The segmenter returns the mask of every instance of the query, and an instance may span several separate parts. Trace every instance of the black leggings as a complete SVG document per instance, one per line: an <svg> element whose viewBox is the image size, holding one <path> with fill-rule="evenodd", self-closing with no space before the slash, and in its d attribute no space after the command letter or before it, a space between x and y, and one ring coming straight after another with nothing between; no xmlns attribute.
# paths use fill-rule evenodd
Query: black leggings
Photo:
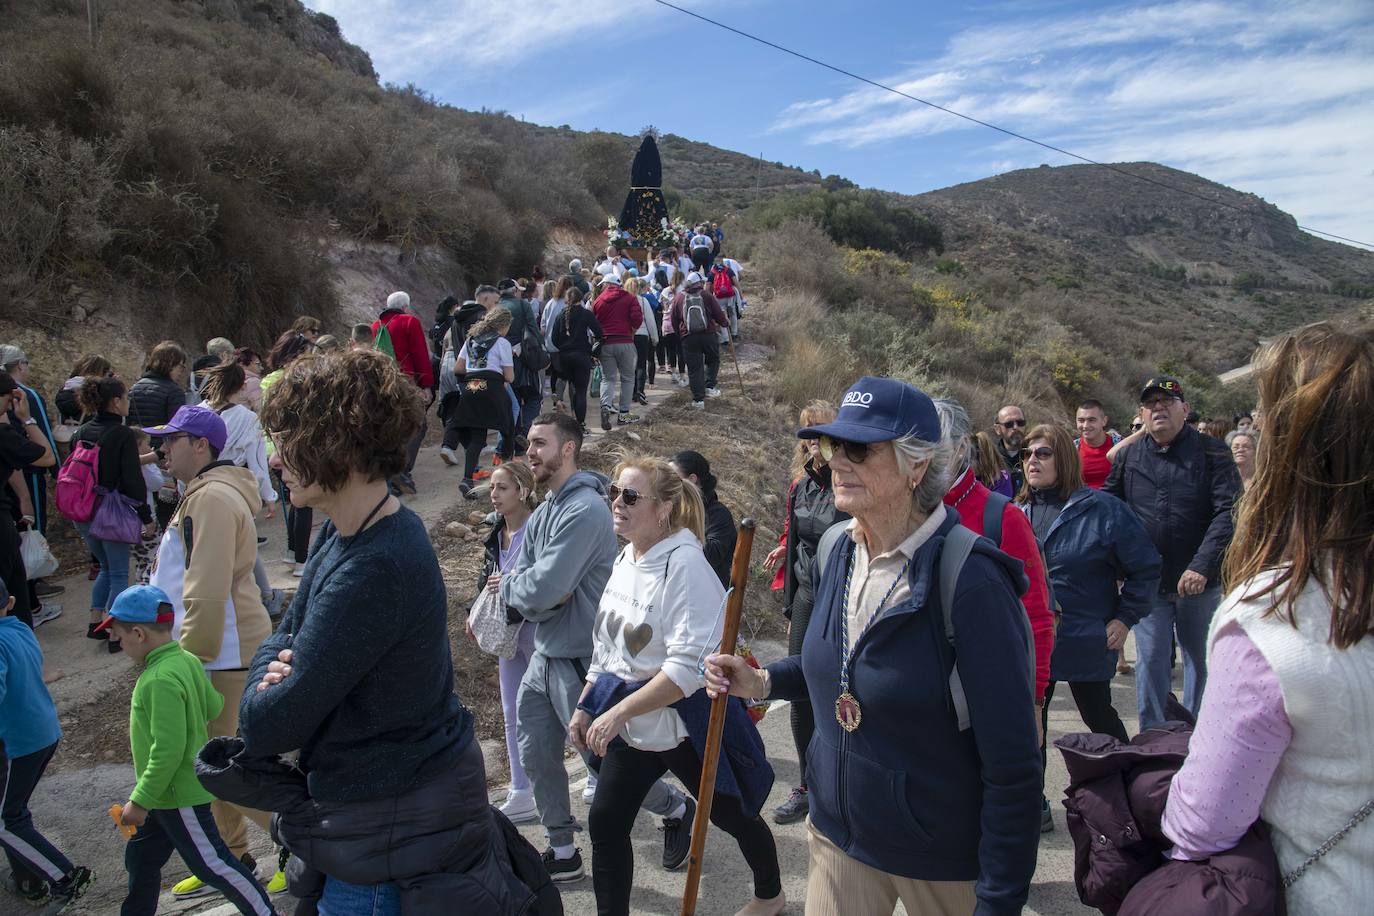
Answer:
<svg viewBox="0 0 1374 916"><path fill-rule="evenodd" d="M701 760L689 740L668 751L654 752L635 749L618 740L600 761L596 795L589 812L588 827L592 845L592 877L599 916L627 916L633 883L634 859L631 831L642 802L653 784L669 769L695 797L701 778ZM780 870L774 838L761 816L747 817L738 798L717 793L711 811L710 822L736 839L753 876L755 896L767 900L781 893Z"/></svg>
<svg viewBox="0 0 1374 916"><path fill-rule="evenodd" d="M1068 682L1071 693L1083 721L1089 731L1111 736L1123 742L1129 741L1127 731L1111 701L1111 680L1106 681ZM1048 735L1047 720L1049 707L1057 681L1050 680L1047 684L1042 712L1042 734ZM1046 756L1046 741L1042 737L1042 765Z"/></svg>
<svg viewBox="0 0 1374 916"><path fill-rule="evenodd" d="M287 549L293 556L296 563L304 563L308 555L313 524L313 508L297 508L291 502L289 489L274 470L272 475L279 488L282 497L283 509L287 531Z"/></svg>
<svg viewBox="0 0 1374 916"><path fill-rule="evenodd" d="M807 784L806 769L806 754L815 729L813 708L809 700L794 700L789 704L790 722L800 770L799 786L805 788ZM804 637L813 611L813 602L809 596L801 594L800 588L794 597L788 637L788 654L794 656L801 655Z"/></svg>
<svg viewBox="0 0 1374 916"><path fill-rule="evenodd" d="M665 365L666 358L666 366L670 372L685 373L686 369L685 362L685 356L681 346L680 335L676 333L665 333L660 338L658 349L660 365Z"/></svg>
<svg viewBox="0 0 1374 916"><path fill-rule="evenodd" d="M574 415L579 423L585 425L587 406L587 398L592 370L592 359L590 353L583 351L560 352L561 372L571 390L569 397Z"/></svg>
<svg viewBox="0 0 1374 916"><path fill-rule="evenodd" d="M634 340L636 351L636 365L634 391L636 395L644 395L646 383L653 383L656 378L656 365L654 355L654 347L647 335L635 335Z"/></svg>

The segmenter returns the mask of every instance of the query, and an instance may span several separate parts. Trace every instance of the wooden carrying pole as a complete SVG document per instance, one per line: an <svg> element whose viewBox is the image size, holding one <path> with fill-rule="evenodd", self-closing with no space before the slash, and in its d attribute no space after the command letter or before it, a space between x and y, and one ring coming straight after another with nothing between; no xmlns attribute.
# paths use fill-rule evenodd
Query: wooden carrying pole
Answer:
<svg viewBox="0 0 1374 916"><path fill-rule="evenodd" d="M712 703L702 764L702 774L693 826L688 860L689 864L680 916L695 916L698 891L702 872L704 848L714 796L716 777L723 737L728 697L720 694ZM740 522L732 564L730 581L732 589L726 605L719 654L735 654L756 522L749 517Z"/></svg>

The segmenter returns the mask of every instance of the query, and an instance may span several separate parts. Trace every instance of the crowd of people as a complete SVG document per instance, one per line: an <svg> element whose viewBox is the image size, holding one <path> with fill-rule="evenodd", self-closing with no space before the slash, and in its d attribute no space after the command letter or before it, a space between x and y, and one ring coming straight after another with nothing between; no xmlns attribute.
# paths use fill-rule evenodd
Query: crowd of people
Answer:
<svg viewBox="0 0 1374 916"><path fill-rule="evenodd" d="M62 586L28 574L27 549L51 525L50 500L83 537L93 580L86 635L139 665L128 721L137 784L117 817L129 829L127 915L155 912L164 863L176 851L193 873L172 889L179 898L220 892L243 913L273 914L288 889L303 913L559 912L557 885L590 876L599 914L628 914L636 875L630 830L641 808L662 820L664 870L687 860L713 696L729 699L711 823L734 839L753 879L738 913L771 916L787 906L773 827L806 820L809 852L805 909L812 914L1016 912L1027 902L1040 834L1057 826L1044 785L1052 699L1065 683L1086 729L1118 749L1132 738L1110 690L1134 633L1136 717L1141 734L1191 728L1193 751L1177 771L1163 815L1139 828L1158 841L1153 863L1185 865L1231 850L1262 819L1291 912L1315 914L1371 895L1374 830L1358 824L1374 805L1374 598L1368 562L1374 543L1374 469L1350 432L1374 402L1374 334L1317 324L1267 345L1259 356L1262 413L1196 428L1182 380L1161 374L1142 383L1137 417L1123 436L1096 399L1031 425L1020 405L1005 405L982 431L962 405L893 379L862 377L837 404L815 401L801 411L780 542L766 556L788 623L787 657L760 668L718 649L737 528L708 459L698 451L624 456L609 478L581 465L589 397L599 396L601 429L637 422L634 407L665 374L700 409L716 396L721 347L737 345L741 266L720 254L721 235L702 226L685 254L669 249L638 263L613 246L590 268L476 287L472 299L445 298L427 330L404 292L390 294L375 320L336 338L302 317L265 355L217 337L195 361L174 341L159 342L131 386L99 355L81 359L48 408L18 347L0 348L0 726L4 846L15 895L35 905L79 899L94 878L44 837L28 803L62 737L34 629L60 618ZM433 408L443 424L442 462L464 468L455 496L473 500L484 478L493 512L466 634L496 660L511 782L504 803L490 807L473 718L453 689L447 589L424 524L404 503ZM800 778L780 806L763 811L775 778L749 704L787 699ZM270 586L256 521L281 506L295 596ZM569 744L588 766L585 826L574 812L564 753ZM271 833L281 845L265 882L249 849L249 822ZM511 825L536 823L547 839L540 855ZM1068 825L1077 842L1083 817L1071 784ZM1184 675L1181 701L1170 696L1176 659ZM586 826L590 864L575 842ZM495 432L493 465L480 463Z"/></svg>

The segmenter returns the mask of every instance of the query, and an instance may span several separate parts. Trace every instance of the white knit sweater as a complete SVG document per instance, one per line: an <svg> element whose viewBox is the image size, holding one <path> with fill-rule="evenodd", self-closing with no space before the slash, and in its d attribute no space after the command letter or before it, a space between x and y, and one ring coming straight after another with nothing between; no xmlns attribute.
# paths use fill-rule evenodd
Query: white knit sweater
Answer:
<svg viewBox="0 0 1374 916"><path fill-rule="evenodd" d="M1331 606L1320 585L1310 580L1296 605L1297 629L1276 615L1263 616L1273 596L1246 601L1239 598L1272 580L1269 572L1230 592L1211 623L1213 636L1227 620L1236 620L1266 659L1279 680L1293 736L1261 805L1262 818L1273 828L1273 841L1282 873L1290 872L1342 827L1361 806L1374 797L1374 638L1368 637L1344 651L1329 644ZM1361 823L1286 892L1291 916L1355 912L1374 905L1374 818Z"/></svg>

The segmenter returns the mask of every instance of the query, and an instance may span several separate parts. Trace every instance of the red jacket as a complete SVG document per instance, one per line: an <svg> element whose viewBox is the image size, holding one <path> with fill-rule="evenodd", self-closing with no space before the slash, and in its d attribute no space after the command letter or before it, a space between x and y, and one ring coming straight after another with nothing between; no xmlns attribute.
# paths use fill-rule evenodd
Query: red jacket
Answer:
<svg viewBox="0 0 1374 916"><path fill-rule="evenodd" d="M1022 561L1030 585L1021 597L1033 632L1036 660L1036 700L1042 701L1048 683L1053 645L1054 620L1049 605L1047 580L1040 550L1028 518L1009 502L1003 511L1001 548L1004 553ZM944 498L945 505L957 508L961 524L978 534L983 535L984 513L990 491L980 483L970 468L956 481Z"/></svg>
<svg viewBox="0 0 1374 916"><path fill-rule="evenodd" d="M643 314L638 297L623 290L620 286L612 284L605 288L595 301L593 307L593 313L603 332L603 344L622 344L634 342L634 335L643 322Z"/></svg>
<svg viewBox="0 0 1374 916"><path fill-rule="evenodd" d="M387 310L371 325L374 335L384 323L391 338L396 359L402 370L422 389L429 389L433 384L433 378L429 347L423 328L418 319L399 310Z"/></svg>

